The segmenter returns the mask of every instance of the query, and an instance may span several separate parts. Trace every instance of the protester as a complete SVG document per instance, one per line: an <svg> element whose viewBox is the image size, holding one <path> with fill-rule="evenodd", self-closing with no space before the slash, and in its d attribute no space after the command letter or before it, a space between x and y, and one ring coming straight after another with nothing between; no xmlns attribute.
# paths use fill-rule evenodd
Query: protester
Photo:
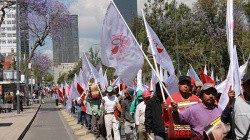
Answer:
<svg viewBox="0 0 250 140"><path fill-rule="evenodd" d="M54 96L56 104L57 107L58 105L59 97L57 93L55 91Z"/></svg>
<svg viewBox="0 0 250 140"><path fill-rule="evenodd" d="M151 92L146 90L145 92L144 90L142 97L143 95L143 101L139 104L138 105L136 109L135 116L135 122L138 129L138 139L141 140L146 140L147 138L145 126L144 124L145 120L145 114L146 104L148 100L149 100L151 96Z"/></svg>
<svg viewBox="0 0 250 140"><path fill-rule="evenodd" d="M90 91L91 100L90 98L91 102L92 116L92 128L93 128L92 130L95 136L98 137L100 136L100 125L98 123L99 120L101 115L101 111L100 107L101 103L100 93L99 93L97 85L92 85L91 88L91 93Z"/></svg>
<svg viewBox="0 0 250 140"><path fill-rule="evenodd" d="M215 103L216 95L217 95L217 91L213 84L209 83L206 83L202 86L201 91L201 95L202 103L197 104L189 107L179 113L178 109L178 105L176 101L175 102L171 102L171 105L173 109L173 117L176 125L177 124L189 124L191 128L194 135L195 133L195 137L198 137L202 139L204 138L203 132L204 128L210 124L210 123L221 115L222 111Z"/></svg>
<svg viewBox="0 0 250 140"><path fill-rule="evenodd" d="M119 126L119 122L116 119L114 115L114 110L116 105L119 104L118 98L114 95L113 94L113 87L111 86L110 85L107 89L107 95L102 99L102 103L104 106L104 110L105 115L104 118L106 130L107 136L107 140L112 140L111 130L113 129L114 135L114 139L116 140L120 140Z"/></svg>
<svg viewBox="0 0 250 140"><path fill-rule="evenodd" d="M239 96L235 98L235 91L231 90L231 87L228 94L229 98L228 106L226 107L221 116L221 121L224 123L230 123L232 127L232 139L240 140L239 139L245 140L250 139L250 120L249 116L250 112L250 74L247 74L243 77L242 82L242 88L243 92Z"/></svg>
<svg viewBox="0 0 250 140"><path fill-rule="evenodd" d="M177 92L171 95L171 96L175 103L176 102L180 102L191 101L196 102L198 103L202 101L195 95L191 93L190 92L191 82L191 78L188 76L180 76L178 85L179 87L179 92ZM163 115L164 119L164 123L166 128L168 129L170 124L169 123L169 115L171 115L171 112L168 111L168 113L166 113ZM169 106L171 103L170 97L168 97L166 101L166 104L164 106L165 110L169 110Z"/></svg>
<svg viewBox="0 0 250 140"><path fill-rule="evenodd" d="M78 119L77 120L77 124L85 125L84 124L84 119L83 115L82 106L83 103L80 97L78 97L76 101L76 107Z"/></svg>
<svg viewBox="0 0 250 140"><path fill-rule="evenodd" d="M142 94L143 94L142 90L138 90L136 93L136 98L131 104L130 110L130 114L134 116L136 109L137 105L143 101L143 99Z"/></svg>
<svg viewBox="0 0 250 140"><path fill-rule="evenodd" d="M86 108L86 112L85 117L86 119L85 120L86 128L91 131L92 129L91 121L92 119L92 111L90 102L90 98L91 97L87 96L84 101L84 105Z"/></svg>
<svg viewBox="0 0 250 140"><path fill-rule="evenodd" d="M145 116L145 126L147 137L149 137L151 133L154 133L154 138L157 140L164 140L166 139L165 132L164 121L162 117L162 111L164 108L162 107L163 99L162 94L160 88L160 84L159 81L156 85L156 89L155 94L151 99L149 99L146 105ZM164 91L165 97L167 97L166 93Z"/></svg>
<svg viewBox="0 0 250 140"><path fill-rule="evenodd" d="M120 119L121 124L124 124L125 130L125 134L126 140L133 140L134 138L133 131L135 128L135 123L134 119L132 115L130 115L130 107L133 100L133 98L134 90L131 88L127 88L125 91L125 97L123 101L122 102L122 106L121 121Z"/></svg>

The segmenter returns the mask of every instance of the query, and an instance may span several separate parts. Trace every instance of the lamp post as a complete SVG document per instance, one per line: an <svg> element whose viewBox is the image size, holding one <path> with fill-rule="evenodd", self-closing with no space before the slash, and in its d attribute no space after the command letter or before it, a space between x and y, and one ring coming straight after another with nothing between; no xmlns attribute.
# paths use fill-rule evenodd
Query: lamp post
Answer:
<svg viewBox="0 0 250 140"><path fill-rule="evenodd" d="M20 40L19 24L19 13L18 0L16 0L16 35L17 33L16 40L16 52L17 56L16 54L17 58L17 70L16 68L17 72L17 89L16 93L17 99L17 114L20 114L20 92L19 94L20 86L20 79L19 64L19 57L20 49L19 51L20 47L20 42L19 38Z"/></svg>

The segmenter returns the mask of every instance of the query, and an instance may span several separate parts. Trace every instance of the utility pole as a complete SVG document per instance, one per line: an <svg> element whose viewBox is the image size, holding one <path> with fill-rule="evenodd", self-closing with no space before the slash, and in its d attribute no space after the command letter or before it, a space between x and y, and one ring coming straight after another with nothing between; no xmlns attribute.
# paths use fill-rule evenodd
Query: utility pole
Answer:
<svg viewBox="0 0 250 140"><path fill-rule="evenodd" d="M17 74L17 89L16 93L17 99L17 114L20 114L20 92L19 94L20 86L20 78L19 63L19 57L20 49L19 51L20 47L19 48L20 44L20 38L19 23L19 11L18 0L16 0L16 35L17 33L16 38L16 52L17 56L16 54L17 60L17 70L16 68Z"/></svg>

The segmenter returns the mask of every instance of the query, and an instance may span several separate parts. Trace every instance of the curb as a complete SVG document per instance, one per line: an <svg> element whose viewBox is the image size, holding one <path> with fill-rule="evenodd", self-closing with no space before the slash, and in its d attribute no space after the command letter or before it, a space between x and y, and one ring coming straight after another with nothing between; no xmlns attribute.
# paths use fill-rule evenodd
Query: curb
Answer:
<svg viewBox="0 0 250 140"><path fill-rule="evenodd" d="M41 105L42 104L40 104L35 114L32 119L26 127L22 133L19 137L18 140L22 140L29 129L33 122L36 117L37 114L40 109Z"/></svg>

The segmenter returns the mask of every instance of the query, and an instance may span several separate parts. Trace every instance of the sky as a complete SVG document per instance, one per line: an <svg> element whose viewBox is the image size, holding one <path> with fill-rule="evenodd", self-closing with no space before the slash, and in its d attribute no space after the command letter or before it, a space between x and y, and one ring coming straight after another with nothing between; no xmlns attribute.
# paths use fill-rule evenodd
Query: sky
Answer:
<svg viewBox="0 0 250 140"><path fill-rule="evenodd" d="M104 17L107 8L110 1L111 0L59 0L66 5L70 13L78 15L79 38L79 50L83 50L87 51L89 47L94 47L99 48L101 30ZM38 49L39 52L49 55L52 60L53 55L52 44L51 38L46 40L46 45L43 47ZM195 0L177 0L179 4L180 3L182 2L188 5L188 6L192 6L192 5ZM144 3L148 1L146 0L138 0L138 11L139 11L144 7ZM79 53L81 57L82 52L79 52Z"/></svg>

